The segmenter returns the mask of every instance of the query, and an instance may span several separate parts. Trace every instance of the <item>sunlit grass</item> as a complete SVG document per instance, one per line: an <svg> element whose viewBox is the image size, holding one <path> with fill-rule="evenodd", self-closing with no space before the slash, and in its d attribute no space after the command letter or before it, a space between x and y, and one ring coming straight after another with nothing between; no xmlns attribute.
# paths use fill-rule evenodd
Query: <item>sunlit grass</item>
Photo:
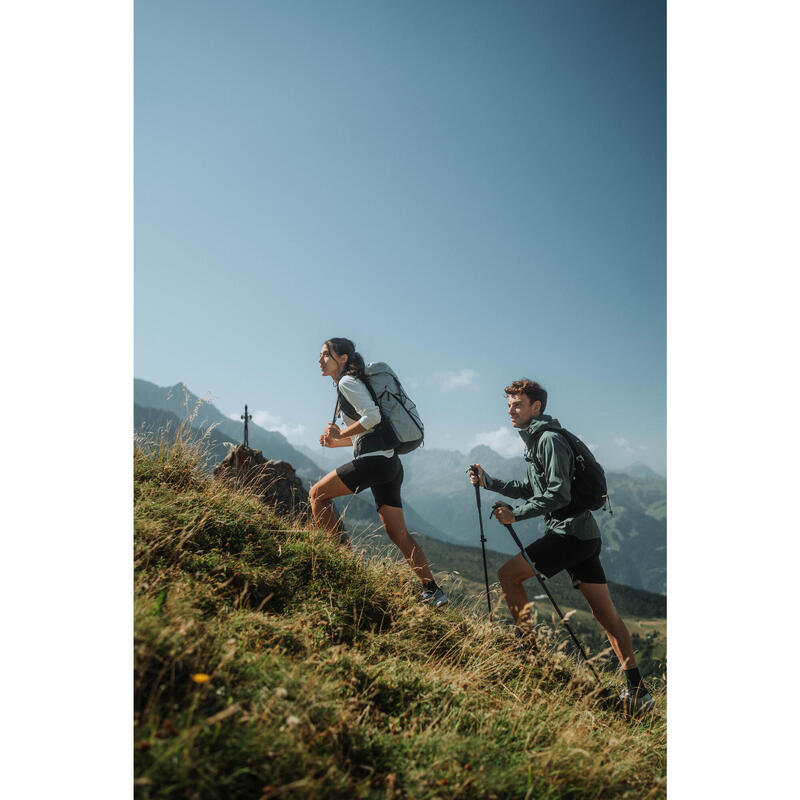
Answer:
<svg viewBox="0 0 800 800"><path fill-rule="evenodd" d="M541 626L539 655L522 657L508 626L488 621L480 595L439 612L419 604L419 586L406 566L387 556L363 554L341 546L326 533L277 516L252 496L211 480L202 470L203 444L181 435L139 442L135 450L135 688L136 796L144 798L246 798L291 797L460 798L665 797L666 724L664 691L656 691L657 712L642 719L630 719L598 698L591 675ZM614 675L602 675L609 688L622 688Z"/></svg>

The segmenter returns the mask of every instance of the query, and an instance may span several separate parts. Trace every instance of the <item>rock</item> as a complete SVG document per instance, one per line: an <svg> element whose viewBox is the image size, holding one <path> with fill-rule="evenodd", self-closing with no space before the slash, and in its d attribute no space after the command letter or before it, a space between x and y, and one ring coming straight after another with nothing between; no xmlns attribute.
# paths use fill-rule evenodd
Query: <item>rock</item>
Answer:
<svg viewBox="0 0 800 800"><path fill-rule="evenodd" d="M302 522L307 522L309 518L309 502L308 493L293 467L286 461L267 460L259 450L254 450L243 445L230 445L228 452L222 462L213 469L213 476L231 486L253 492L264 504L274 508L278 513Z"/></svg>

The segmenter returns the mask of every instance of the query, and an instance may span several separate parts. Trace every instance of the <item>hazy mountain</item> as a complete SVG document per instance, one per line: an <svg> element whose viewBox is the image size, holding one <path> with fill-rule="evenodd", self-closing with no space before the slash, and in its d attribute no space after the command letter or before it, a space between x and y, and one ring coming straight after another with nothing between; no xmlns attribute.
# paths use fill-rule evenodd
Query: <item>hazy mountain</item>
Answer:
<svg viewBox="0 0 800 800"><path fill-rule="evenodd" d="M168 429L172 436L183 420L188 419L195 439L199 439L205 431L209 446L209 469L226 457L229 443L241 443L243 435L243 423L228 419L211 403L201 400L182 384L169 387L160 387L146 381L134 379L134 427L137 432ZM335 466L347 460L352 451L343 447L337 451L320 449L328 458L330 465L319 466L299 449L294 448L280 433L268 431L249 423L249 446L262 451L266 459L285 460L293 466L307 487ZM380 531L380 536L385 537L373 501L371 492L367 491L358 495L336 500L335 505L340 511L346 507L346 526L362 534L368 531ZM422 532L445 542L455 541L449 534L423 518L411 504L404 501L404 514L409 530Z"/></svg>
<svg viewBox="0 0 800 800"><path fill-rule="evenodd" d="M483 444L464 454L457 451L422 448L402 457L405 473L403 491L405 514L409 529L442 541L480 548L475 492L467 478L466 466L479 462L493 477L523 479L525 468L523 458L505 458ZM595 512L603 539L603 564L610 580L654 592L666 592L666 480L639 462L624 472L607 472L613 514ZM242 442L243 424L227 418L212 405L191 393L183 383L164 388L137 378L134 383L135 417L137 423L158 421L158 412L170 412L182 420L192 414L192 426L202 430L217 423L209 435L216 459L221 460L227 450L227 442ZM262 451L266 458L287 460L308 485L345 460L350 451L319 448L318 452L304 446L294 447L281 434L250 423L250 446ZM505 529L487 516L497 495L481 490L481 498L487 547L507 555L518 552ZM337 501L337 505L348 502L348 525L360 530L379 530L379 522L369 491L358 496ZM542 534L543 522L531 519L515 526L525 544Z"/></svg>
<svg viewBox="0 0 800 800"><path fill-rule="evenodd" d="M162 438L171 443L176 433L181 426L181 418L169 411L145 407L134 403L134 431L139 435L156 442ZM209 431L191 427L189 434L190 441L204 440L204 450L206 454L206 463L205 468L210 471L217 464L222 461L227 453L231 439L215 429Z"/></svg>
<svg viewBox="0 0 800 800"><path fill-rule="evenodd" d="M603 563L609 579L635 587L656 592L666 592L666 480L642 464L637 464L628 472L607 472L613 514L603 511L595 512L603 540ZM455 451L421 448L403 457L405 470L404 494L423 517L445 532L453 542L479 547L479 529L474 489L468 481L465 468L472 463L480 463L493 477L522 480L525 474L525 464L522 458L505 458L483 444L465 454ZM510 554L518 551L506 530L488 517L493 501L502 497L481 489L484 528L489 548ZM539 519L517 523L516 529L525 544L540 536L544 524Z"/></svg>
<svg viewBox="0 0 800 800"><path fill-rule="evenodd" d="M348 455L351 451L340 448L328 448L318 447L313 449L304 445L295 445L296 449L321 467L325 472L330 471L338 466L348 460Z"/></svg>
<svg viewBox="0 0 800 800"><path fill-rule="evenodd" d="M191 426L202 430L214 425L214 430L227 440L238 444L243 442L243 422L232 420L224 416L214 405L191 393L185 385L180 383L170 387L161 387L144 380L134 378L134 403L142 407L172 412L181 420L191 417ZM264 429L251 421L249 425L249 446L261 451L267 459L284 460L290 463L301 477L314 481L324 472L316 463L291 445L281 433Z"/></svg>
<svg viewBox="0 0 800 800"><path fill-rule="evenodd" d="M618 471L626 474L632 477L639 478L657 479L659 478L663 479L663 476L658 473L642 462L639 461L623 469Z"/></svg>

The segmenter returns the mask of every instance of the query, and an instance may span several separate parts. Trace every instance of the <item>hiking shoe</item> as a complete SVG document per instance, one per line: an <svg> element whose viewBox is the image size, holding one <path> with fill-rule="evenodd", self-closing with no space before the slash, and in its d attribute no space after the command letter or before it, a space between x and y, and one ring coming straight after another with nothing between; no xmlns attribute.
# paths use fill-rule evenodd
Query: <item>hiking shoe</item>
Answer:
<svg viewBox="0 0 800 800"><path fill-rule="evenodd" d="M653 711L654 706L654 701L648 691L642 686L637 690L627 687L619 694L619 699L627 710L633 713Z"/></svg>
<svg viewBox="0 0 800 800"><path fill-rule="evenodd" d="M442 607L448 604L449 600L440 587L434 591L426 590L422 591L421 595L423 602L429 603L432 607L437 608Z"/></svg>

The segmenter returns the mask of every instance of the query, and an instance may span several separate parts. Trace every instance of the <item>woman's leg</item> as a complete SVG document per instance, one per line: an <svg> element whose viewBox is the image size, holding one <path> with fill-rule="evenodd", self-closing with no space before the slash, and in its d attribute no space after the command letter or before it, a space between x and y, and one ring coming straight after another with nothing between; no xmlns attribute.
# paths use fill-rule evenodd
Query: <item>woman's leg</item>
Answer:
<svg viewBox="0 0 800 800"><path fill-rule="evenodd" d="M422 548L412 538L407 530L402 508L384 504L377 510L384 528L391 541L398 547L412 569L423 584L434 580Z"/></svg>
<svg viewBox="0 0 800 800"><path fill-rule="evenodd" d="M353 494L352 490L347 487L334 470L322 478L312 486L309 492L309 496L314 524L335 534L339 533L338 520L331 502L333 498Z"/></svg>

